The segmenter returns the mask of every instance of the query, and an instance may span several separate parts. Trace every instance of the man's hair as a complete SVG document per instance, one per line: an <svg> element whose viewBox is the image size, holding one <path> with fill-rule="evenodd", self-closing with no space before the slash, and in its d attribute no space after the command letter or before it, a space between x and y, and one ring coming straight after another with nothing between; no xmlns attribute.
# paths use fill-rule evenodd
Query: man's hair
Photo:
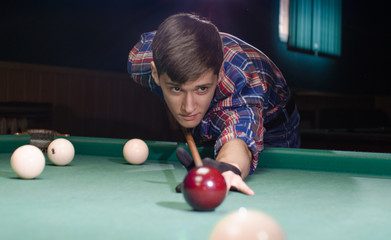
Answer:
<svg viewBox="0 0 391 240"><path fill-rule="evenodd" d="M196 80L208 70L212 70L217 76L223 61L223 53L222 42L217 27L210 22L196 15L190 14L182 13L168 17L159 27L153 40L152 45L153 59L159 76L165 73L170 77L172 81L182 84L189 80Z"/></svg>

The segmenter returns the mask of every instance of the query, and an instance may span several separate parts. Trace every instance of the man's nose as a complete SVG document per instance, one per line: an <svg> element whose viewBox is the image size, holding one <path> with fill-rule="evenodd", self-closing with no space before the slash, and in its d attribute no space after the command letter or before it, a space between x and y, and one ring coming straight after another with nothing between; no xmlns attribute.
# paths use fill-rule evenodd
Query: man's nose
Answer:
<svg viewBox="0 0 391 240"><path fill-rule="evenodd" d="M195 97L193 93L189 92L185 94L185 98L184 98L182 106L182 110L187 114L191 114L192 113L196 110L197 106L196 107Z"/></svg>

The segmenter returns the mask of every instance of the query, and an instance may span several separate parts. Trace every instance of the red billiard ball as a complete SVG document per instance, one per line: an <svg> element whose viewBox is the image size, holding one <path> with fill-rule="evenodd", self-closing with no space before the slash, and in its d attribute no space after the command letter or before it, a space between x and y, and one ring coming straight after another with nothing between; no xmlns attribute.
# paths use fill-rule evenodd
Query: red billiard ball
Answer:
<svg viewBox="0 0 391 240"><path fill-rule="evenodd" d="M183 182L182 191L184 197L187 202L194 210L199 211L211 211L213 210L222 203L226 195L227 190L227 186L224 178L220 172L216 169L212 167L206 166L202 166L200 167L196 167L189 171L185 178Z"/></svg>

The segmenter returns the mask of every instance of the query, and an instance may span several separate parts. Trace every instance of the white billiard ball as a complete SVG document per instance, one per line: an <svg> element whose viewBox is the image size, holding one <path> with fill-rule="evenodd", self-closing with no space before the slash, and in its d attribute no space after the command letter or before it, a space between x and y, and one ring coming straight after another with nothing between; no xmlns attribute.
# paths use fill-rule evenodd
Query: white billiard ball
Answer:
<svg viewBox="0 0 391 240"><path fill-rule="evenodd" d="M56 165L63 166L69 164L73 159L75 154L75 150L73 144L68 140L64 138L59 138L54 140L48 145L47 151L48 157L51 162Z"/></svg>
<svg viewBox="0 0 391 240"><path fill-rule="evenodd" d="M126 143L123 148L123 155L127 162L131 164L140 164L144 163L147 159L149 154L149 150L147 145L143 140L134 138L126 142Z"/></svg>
<svg viewBox="0 0 391 240"><path fill-rule="evenodd" d="M245 208L240 208L239 210L227 215L215 226L209 239L212 240L238 240L240 239L257 240L263 239L268 240L286 240L283 231L279 225L274 219L267 215L259 211L253 210L249 210Z"/></svg>
<svg viewBox="0 0 391 240"><path fill-rule="evenodd" d="M16 149L13 153L11 157L10 162L12 168L19 177L25 179L31 179L35 178L41 174L44 169L45 165L45 157L41 150L37 147L32 145L23 145Z"/></svg>

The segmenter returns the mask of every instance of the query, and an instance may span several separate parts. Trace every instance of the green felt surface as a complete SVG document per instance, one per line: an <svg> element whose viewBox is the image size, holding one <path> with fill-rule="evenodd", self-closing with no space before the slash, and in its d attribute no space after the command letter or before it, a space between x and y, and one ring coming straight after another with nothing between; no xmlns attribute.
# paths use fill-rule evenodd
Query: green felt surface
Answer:
<svg viewBox="0 0 391 240"><path fill-rule="evenodd" d="M176 162L174 153L177 146L182 144L162 142L148 142L152 154L145 164L137 166L127 164L118 151L127 140L114 139L70 138L75 146L77 155L70 165L62 167L51 165L48 161L43 173L35 180L20 180L11 168L9 160L13 150L20 144L25 144L26 138L0 137L0 148L4 150L0 155L0 239L179 239L207 239L215 224L225 215L241 207L259 210L273 216L280 224L289 240L319 239L388 239L391 234L391 182L390 169L363 172L362 162L379 164L382 168L387 167L390 160L389 155L379 154L320 151L316 152L304 150L290 151L282 149L270 149L265 152L265 168L261 168L247 179L247 183L257 194L252 197L231 191L222 204L214 212L193 212L181 195L174 192L174 187L184 178L186 171ZM287 151L292 158L286 159ZM206 148L204 154L210 154Z"/></svg>

